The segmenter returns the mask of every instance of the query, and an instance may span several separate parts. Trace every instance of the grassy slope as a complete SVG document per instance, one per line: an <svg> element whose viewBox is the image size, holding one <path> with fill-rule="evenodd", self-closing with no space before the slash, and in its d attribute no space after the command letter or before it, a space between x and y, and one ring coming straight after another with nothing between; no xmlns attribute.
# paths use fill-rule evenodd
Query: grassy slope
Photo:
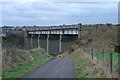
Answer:
<svg viewBox="0 0 120 80"><path fill-rule="evenodd" d="M94 64L92 63L87 59L85 57L83 54L83 50L79 48L79 49L76 50L70 54L69 53L67 50L63 55L66 57L69 57L73 58L76 66L76 74L77 78L104 78L105 77L105 73L104 75L103 72L96 68Z"/></svg>
<svg viewBox="0 0 120 80"><path fill-rule="evenodd" d="M26 51L22 50L16 50L12 49L8 51L4 51L3 54L3 78L16 78L20 77L24 75L28 72L32 70L41 64L51 59L51 58L47 56L46 52L42 49L35 49Z"/></svg>
<svg viewBox="0 0 120 80"><path fill-rule="evenodd" d="M99 29L97 30L92 32L90 35L86 36L86 38L81 41L86 41L87 43L88 39L90 39L93 41L83 46L85 48L93 48L95 50L93 54L95 57L97 55L99 60L103 60L104 57L104 59L107 64L109 64L110 54L108 54L112 52L113 54L113 64L117 70L118 68L118 53L114 52L115 46L116 45L118 44L118 27L111 27L107 28ZM103 58L102 49L104 49L104 56Z"/></svg>
<svg viewBox="0 0 120 80"><path fill-rule="evenodd" d="M99 72L99 70L94 67L94 64L90 63L84 59L79 57L76 57L74 58L76 65L77 70L76 68L77 74L77 78L100 78L105 77L103 73L102 76Z"/></svg>
<svg viewBox="0 0 120 80"><path fill-rule="evenodd" d="M96 56L98 55L98 59L101 60L102 60L103 57L102 56L103 54L101 54L101 50L104 49L105 53L104 53L104 57L107 63L108 61L109 63L109 54L107 53L111 52L115 53L113 55L113 65L114 63L115 67L118 67L118 53L116 53L113 51L114 47L114 44L115 46L118 42L117 43L118 39L118 28L108 27L110 28L105 28L96 30L91 32L92 33L84 37L81 41L79 40L76 42L75 43L69 50L73 49L75 52L77 48L80 47L80 49L84 50L83 49L93 48L95 51L94 56ZM96 77L97 77L96 74L93 74L91 77L91 74L86 75L84 75L86 69L85 68L87 64L91 64L86 60L83 60L85 59L81 57L83 57L80 53L82 52L80 51L76 53L74 52L69 53L69 51L67 52L63 55L68 56L68 55L74 58L77 66L76 65L77 69L77 74L78 76L76 77L80 78L84 77L82 78L90 77L88 78L93 77L91 78ZM89 69L88 73L91 72L91 73L95 70L92 68L88 68L93 70L92 71L92 72ZM92 65L88 65L88 67L94 66L93 67L95 66ZM100 53L98 54L96 55L96 53ZM73 57L76 56L78 57ZM88 50L87 52L89 52Z"/></svg>

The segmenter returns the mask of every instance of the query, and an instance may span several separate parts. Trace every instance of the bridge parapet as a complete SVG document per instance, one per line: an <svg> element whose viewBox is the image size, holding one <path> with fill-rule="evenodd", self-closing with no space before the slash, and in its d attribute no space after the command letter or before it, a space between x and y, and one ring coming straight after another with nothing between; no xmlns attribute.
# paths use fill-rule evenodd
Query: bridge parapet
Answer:
<svg viewBox="0 0 120 80"><path fill-rule="evenodd" d="M77 34L78 34L78 30L76 29L73 30L74 29L69 30L54 30L50 31L52 30L48 31L44 30L46 31L28 31L28 34L74 34L72 35Z"/></svg>
<svg viewBox="0 0 120 80"><path fill-rule="evenodd" d="M63 26L55 26L47 27L43 27L35 28L27 30L28 34L69 34L67 35L72 34L74 35L75 34L79 35L77 34L81 34L78 32L85 31L90 31L98 28L96 27L98 26L89 26L75 25L67 25Z"/></svg>
<svg viewBox="0 0 120 80"><path fill-rule="evenodd" d="M67 25L63 26L56 26L44 27L38 27L40 28L36 27L38 28L28 29L28 31L35 31L38 30L43 31L47 30L45 31L52 30L58 30L71 29L78 29L78 25Z"/></svg>

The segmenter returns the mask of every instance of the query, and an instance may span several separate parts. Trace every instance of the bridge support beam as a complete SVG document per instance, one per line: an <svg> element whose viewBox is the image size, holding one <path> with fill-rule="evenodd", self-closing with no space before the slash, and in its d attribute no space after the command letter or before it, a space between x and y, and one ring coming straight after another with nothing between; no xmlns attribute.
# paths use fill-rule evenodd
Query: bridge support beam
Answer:
<svg viewBox="0 0 120 80"><path fill-rule="evenodd" d="M26 32L24 32L24 50L28 49L27 48L27 38L28 36Z"/></svg>
<svg viewBox="0 0 120 80"><path fill-rule="evenodd" d="M27 47L28 43L27 45L28 39L26 35L25 40L25 50L28 49Z"/></svg>
<svg viewBox="0 0 120 80"><path fill-rule="evenodd" d="M61 43L62 39L62 34L60 34L59 43L59 53L63 52L62 51L61 47L62 48L61 44L62 46L62 41Z"/></svg>
<svg viewBox="0 0 120 80"><path fill-rule="evenodd" d="M81 38L81 28L82 24L80 22L78 25L78 38Z"/></svg>
<svg viewBox="0 0 120 80"><path fill-rule="evenodd" d="M33 47L33 34L31 34L31 50Z"/></svg>
<svg viewBox="0 0 120 80"><path fill-rule="evenodd" d="M40 48L40 34L38 34L38 48Z"/></svg>
<svg viewBox="0 0 120 80"><path fill-rule="evenodd" d="M49 34L47 34L47 54L49 54Z"/></svg>

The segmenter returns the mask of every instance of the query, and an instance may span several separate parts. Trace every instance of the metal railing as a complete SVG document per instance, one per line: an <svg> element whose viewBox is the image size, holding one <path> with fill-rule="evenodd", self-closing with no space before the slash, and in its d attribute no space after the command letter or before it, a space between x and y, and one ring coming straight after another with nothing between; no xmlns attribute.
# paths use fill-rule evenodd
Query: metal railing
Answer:
<svg viewBox="0 0 120 80"><path fill-rule="evenodd" d="M32 28L27 29L27 31L31 31L42 30L40 31L44 30L48 31L46 30L56 30L69 29L77 29L78 27L78 25L67 25L65 26L58 26L46 27L40 27L38 28L39 27L35 28L30 29Z"/></svg>

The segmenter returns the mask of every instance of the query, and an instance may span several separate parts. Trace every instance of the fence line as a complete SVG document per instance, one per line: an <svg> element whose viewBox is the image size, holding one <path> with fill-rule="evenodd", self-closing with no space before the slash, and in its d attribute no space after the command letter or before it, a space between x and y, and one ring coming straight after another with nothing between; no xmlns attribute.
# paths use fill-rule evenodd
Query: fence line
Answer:
<svg viewBox="0 0 120 80"><path fill-rule="evenodd" d="M111 75L116 75L117 74L118 76L118 55L117 57L118 53L110 52L105 52L105 49L101 49L101 51L96 50L92 48L88 48L84 49L85 52L90 55L91 59L92 59L92 61L95 56L97 60L97 64L101 64L99 63L102 62L101 66L102 65L102 68L105 68L103 66L107 66L108 67L108 71L109 71Z"/></svg>

